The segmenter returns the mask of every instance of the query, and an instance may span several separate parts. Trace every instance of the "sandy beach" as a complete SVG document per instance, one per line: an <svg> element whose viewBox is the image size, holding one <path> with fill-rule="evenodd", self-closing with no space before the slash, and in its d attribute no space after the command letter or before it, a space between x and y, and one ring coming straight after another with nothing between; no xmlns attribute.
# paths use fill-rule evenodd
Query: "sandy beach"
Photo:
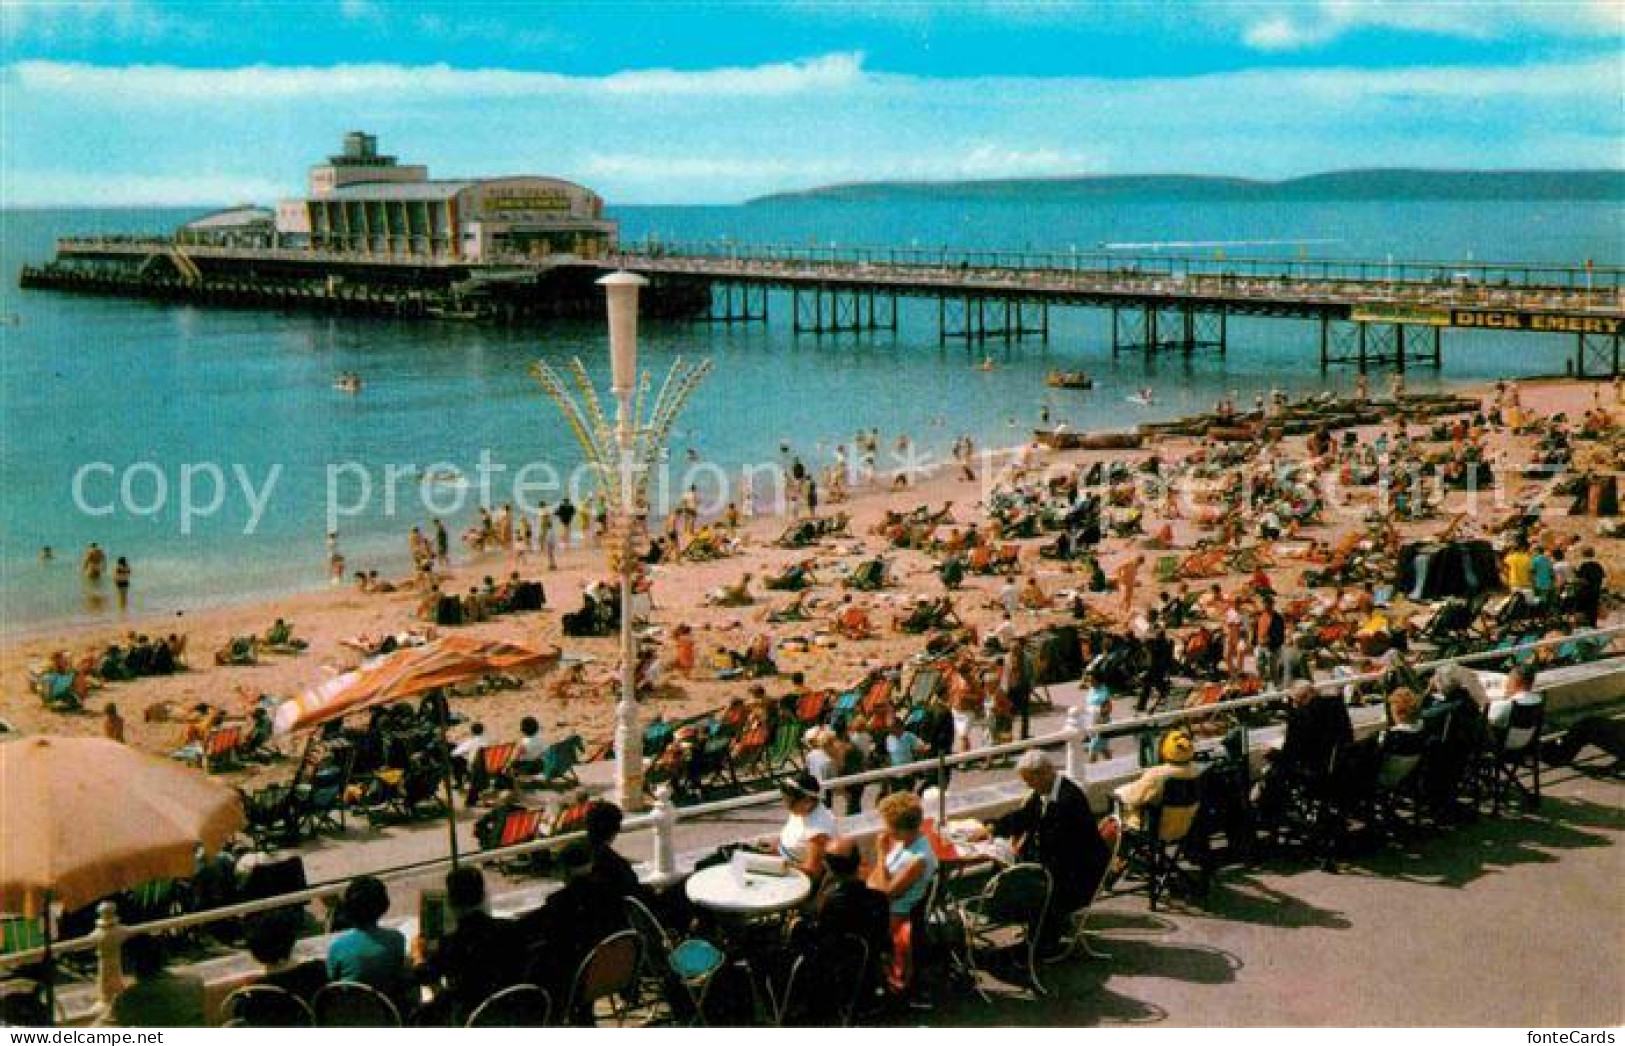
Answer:
<svg viewBox="0 0 1625 1046"><path fill-rule="evenodd" d="M207 701L237 714L263 693L285 698L360 664L362 657L342 640L424 626L414 615L421 596L408 588L389 594L364 594L347 585L187 614L133 618L115 629L103 623L60 626L0 638L4 685L0 713L15 730L99 735L103 705L114 702L124 716L128 743L161 754L177 747L183 726L163 713ZM901 491L883 483L856 490L846 504L821 506L821 514L849 513L851 535L803 551L773 545L789 521L781 516L747 519L740 533L742 553L710 562L654 567L652 625L662 636L684 621L697 632L699 668L687 679L666 671L660 692L644 703L645 721L658 712L671 720L713 709L746 692L749 681L719 681L708 667L715 650L744 648L752 636L765 632L776 641L824 630L843 593L837 579L852 566L883 551L890 564L895 585L881 592L854 596L876 626L876 638L778 654L781 677L764 681L770 694L782 693L789 672L803 672L812 687L848 685L873 666L898 663L922 649L927 638L893 631L891 620L913 597L943 594L932 559L920 551L893 549L872 531L885 512L951 504L954 527L986 523L981 500L992 484L985 475L971 482L946 466ZM579 534L554 571L544 571L536 553L520 564L498 553L476 558L456 549L445 592L462 592L488 575L502 579L512 570L546 585L547 608L446 631L561 649L585 659L587 684L568 697L554 694L557 673L505 692L455 699L452 706L499 738L514 736L521 716L535 715L548 739L580 732L593 752L610 739L617 640L564 638L560 616L578 606L583 585L609 576L601 549L580 543ZM27 673L59 649L77 654L115 642L131 631L156 636L179 631L187 636L186 672L107 684L92 690L84 712L69 715L49 710L30 691ZM1487 457L1498 466L1498 486L1456 530L1457 537L1486 533L1490 523L1539 489L1534 481L1501 483L1504 466L1529 460L1534 440L1492 428L1486 440ZM1575 422L1600 399L1618 427L1625 416L1608 384L1550 381L1521 386L1526 415L1564 414ZM218 667L211 653L234 636L261 634L280 616L310 645L298 655L269 655L253 666ZM1591 545L1614 581L1625 576L1625 542L1598 537L1599 519L1567 515L1568 498L1552 498L1545 506L1543 526ZM810 557L819 582L808 597L814 620L768 625L766 615L790 602L792 594L762 590L760 579ZM1134 451L1043 452L1036 460L1044 468L1074 468L1097 460L1138 461L1154 454L1175 462L1200 447L1200 440L1173 437ZM952 600L964 624L983 631L998 622L1001 577L970 575ZM1053 535L1021 541L1023 577L1034 577L1048 594L1086 586L1070 565L1037 558L1037 547ZM755 606L726 608L705 606L705 594L750 572ZM1098 557L1108 575L1129 556L1145 554L1144 537L1104 539ZM1438 534L1464 506L1454 493L1437 519L1400 525L1404 539ZM1300 593L1303 564L1284 558L1267 572L1279 593ZM1361 525L1358 512L1348 510L1304 535L1331 542ZM291 764L275 763L227 775L240 785L287 776ZM1600 444L1576 443L1575 467L1617 471L1618 462L1592 460ZM1120 620L1117 593L1087 596L1092 611ZM1069 615L1059 611L1024 612L1015 624L1020 632ZM1189 547L1199 532L1193 523L1174 519L1174 548ZM1153 604L1161 587L1144 570L1135 607ZM1247 574L1216 579L1229 593L1247 585ZM1302 452L1302 436L1284 442L1285 458ZM1152 533L1164 521L1148 516L1144 530ZM1368 426L1358 438L1373 439L1377 429ZM1427 428L1412 424L1413 438Z"/></svg>

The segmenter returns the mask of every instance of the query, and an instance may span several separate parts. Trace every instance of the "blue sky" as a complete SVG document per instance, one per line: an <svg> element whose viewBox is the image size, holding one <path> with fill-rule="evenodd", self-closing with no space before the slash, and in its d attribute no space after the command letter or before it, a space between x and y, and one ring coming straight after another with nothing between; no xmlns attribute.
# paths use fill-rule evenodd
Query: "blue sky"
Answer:
<svg viewBox="0 0 1625 1046"><path fill-rule="evenodd" d="M0 0L0 203L207 203L270 199L299 191L306 168L353 126L377 131L387 149L445 176L545 172L590 183L616 202L731 202L762 192L842 181L1181 171L1279 177L1350 166L1625 167L1625 0L1383 2L1372 0L1135 3L1122 0L900 0L890 4L795 0L776 2L449 3L363 0L162 3L158 0Z"/></svg>

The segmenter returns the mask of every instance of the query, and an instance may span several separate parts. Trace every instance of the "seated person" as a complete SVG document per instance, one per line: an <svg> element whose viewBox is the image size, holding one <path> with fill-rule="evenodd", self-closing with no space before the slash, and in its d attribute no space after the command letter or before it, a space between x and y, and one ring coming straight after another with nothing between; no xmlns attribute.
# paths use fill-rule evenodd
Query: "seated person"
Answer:
<svg viewBox="0 0 1625 1046"><path fill-rule="evenodd" d="M877 808L884 827L876 838L876 859L868 878L868 885L888 898L892 962L887 972L887 986L894 995L906 997L913 983L913 936L917 911L927 896L937 869L937 859L923 830L923 809L917 796L909 792L896 792L882 799Z"/></svg>
<svg viewBox="0 0 1625 1046"><path fill-rule="evenodd" d="M464 866L452 870L445 878L446 900L454 929L438 942L417 941L423 950L417 979L436 990L435 1003L447 1006L460 1021L492 993L519 982L523 972L512 960L519 946L513 921L493 917L488 911L484 877L479 868Z"/></svg>
<svg viewBox="0 0 1625 1046"><path fill-rule="evenodd" d="M651 900L651 892L644 887L631 863L614 849L613 845L620 832L624 817L621 808L613 802L598 800L589 805L585 818L585 831L592 858L590 878L608 893L620 897L634 897L647 903Z"/></svg>
<svg viewBox="0 0 1625 1046"><path fill-rule="evenodd" d="M722 587L713 591L708 597L708 602L713 605L727 607L749 606L753 604L754 600L749 591L749 585L753 575L747 571L736 584Z"/></svg>
<svg viewBox="0 0 1625 1046"><path fill-rule="evenodd" d="M526 716L521 720L518 747L511 769L514 774L537 774L542 772L543 763L547 747L541 734L539 723L534 717Z"/></svg>
<svg viewBox="0 0 1625 1046"><path fill-rule="evenodd" d="M279 617L267 630L264 638L267 646L274 648L305 649L309 644L305 641L294 637L292 625Z"/></svg>
<svg viewBox="0 0 1625 1046"><path fill-rule="evenodd" d="M379 921L388 912L389 898L384 884L373 876L360 876L350 882L341 900L340 914L350 928L336 937L328 948L327 968L330 979L337 981L350 981L366 984L400 1004L410 1001L410 980L407 975L405 937L397 930L380 926Z"/></svg>
<svg viewBox="0 0 1625 1046"><path fill-rule="evenodd" d="M1039 610L1048 609L1051 604L1050 597L1045 593L1035 577L1028 576L1018 597L1021 607L1030 610Z"/></svg>
<svg viewBox="0 0 1625 1046"><path fill-rule="evenodd" d="M878 985L880 972L889 966L891 953L890 903L885 895L866 884L862 876L861 856L855 842L837 838L825 852L827 874L812 900L809 916L793 925L789 944L792 951L801 954L823 955L836 963L848 957L839 951L843 937L850 935L864 941L869 950L869 969L874 980L860 989L860 998L870 998ZM822 994L815 989L811 996L816 999Z"/></svg>
<svg viewBox="0 0 1625 1046"><path fill-rule="evenodd" d="M1398 687L1388 697L1387 704L1391 725L1378 737L1378 755L1377 784L1384 789L1392 788L1406 778L1416 766L1422 756L1426 736L1421 715L1422 703L1414 692L1406 687Z"/></svg>
<svg viewBox="0 0 1625 1046"><path fill-rule="evenodd" d="M1503 734L1507 731L1515 704L1539 706L1544 703L1543 697L1532 689L1530 674L1521 666L1514 666L1507 674L1501 698L1490 702L1486 710L1486 719L1491 730Z"/></svg>
<svg viewBox="0 0 1625 1046"><path fill-rule="evenodd" d="M1017 774L1030 792L1020 807L995 821L992 834L1011 840L1018 859L1040 863L1051 874L1054 893L1049 904L1052 915L1040 930L1039 948L1042 954L1054 954L1059 948L1060 929L1070 914L1089 903L1107 869L1109 855L1086 795L1078 785L1058 773L1050 759L1042 751L1028 750L1016 763Z"/></svg>
<svg viewBox="0 0 1625 1046"><path fill-rule="evenodd" d="M146 934L138 934L125 941L122 947L123 968L134 979L114 1000L109 1015L111 1025L124 1028L205 1027L205 988L202 979L194 975L172 973L167 969L164 945L159 938Z"/></svg>
<svg viewBox="0 0 1625 1046"><path fill-rule="evenodd" d="M265 969L258 983L283 989L309 1004L317 991L329 982L325 963L318 959L296 961L292 957L301 919L299 913L284 910L264 913L249 926L247 941L250 953Z"/></svg>
<svg viewBox="0 0 1625 1046"><path fill-rule="evenodd" d="M518 938L529 945L531 957L526 979L547 990L552 999L568 999L572 981L583 959L607 936L629 927L624 906L594 875L593 852L587 841L576 841L557 851L555 866L565 884L547 898L542 907L517 919ZM591 1024L590 1013L563 1014L564 1021Z"/></svg>
<svg viewBox="0 0 1625 1046"><path fill-rule="evenodd" d="M788 816L777 838L760 840L757 845L764 850L774 850L790 864L817 882L824 872L824 856L827 848L839 835L834 815L822 801L822 788L817 779L805 773L784 779L779 786Z"/></svg>
<svg viewBox="0 0 1625 1046"><path fill-rule="evenodd" d="M1144 770L1138 779L1117 789L1115 794L1123 805L1125 827L1137 830L1142 829L1145 809L1161 804L1164 784L1171 778L1190 779L1199 776L1200 770L1193 765L1195 751L1191 736L1183 730L1172 730L1164 735L1159 745L1160 763ZM1189 826L1163 823L1163 831L1171 835L1182 834Z"/></svg>

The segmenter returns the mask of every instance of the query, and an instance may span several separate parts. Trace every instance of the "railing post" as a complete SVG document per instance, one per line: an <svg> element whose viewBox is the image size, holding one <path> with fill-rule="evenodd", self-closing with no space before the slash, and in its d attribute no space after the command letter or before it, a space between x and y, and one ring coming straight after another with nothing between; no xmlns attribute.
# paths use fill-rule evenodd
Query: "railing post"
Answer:
<svg viewBox="0 0 1625 1046"><path fill-rule="evenodd" d="M124 986L121 955L122 945L127 933L119 922L116 904L111 901L102 901L98 907L96 927L97 943L97 991L101 1013L110 1012L115 999Z"/></svg>
<svg viewBox="0 0 1625 1046"><path fill-rule="evenodd" d="M676 875L675 829L677 820L677 810L672 800L672 790L668 784L661 784L656 790L652 813L655 835L653 854L657 877L663 881Z"/></svg>
<svg viewBox="0 0 1625 1046"><path fill-rule="evenodd" d="M1066 719L1067 739L1065 753L1065 775L1080 785L1085 782L1086 750L1086 743L1084 735L1085 723L1085 713L1082 707L1075 706L1068 709Z"/></svg>

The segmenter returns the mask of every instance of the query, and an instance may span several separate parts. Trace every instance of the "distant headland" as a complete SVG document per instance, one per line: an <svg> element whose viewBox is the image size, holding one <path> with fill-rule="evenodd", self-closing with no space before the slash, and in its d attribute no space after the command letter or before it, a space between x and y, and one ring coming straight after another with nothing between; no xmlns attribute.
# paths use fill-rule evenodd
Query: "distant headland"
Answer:
<svg viewBox="0 0 1625 1046"><path fill-rule="evenodd" d="M752 205L798 201L831 201L836 202L910 200L1077 202L1128 200L1257 201L1462 199L1467 200L1625 200L1625 170L1535 170L1366 169L1335 171L1276 181L1236 177L1170 174L1081 176L950 181L883 181L841 184L768 194L748 201Z"/></svg>

